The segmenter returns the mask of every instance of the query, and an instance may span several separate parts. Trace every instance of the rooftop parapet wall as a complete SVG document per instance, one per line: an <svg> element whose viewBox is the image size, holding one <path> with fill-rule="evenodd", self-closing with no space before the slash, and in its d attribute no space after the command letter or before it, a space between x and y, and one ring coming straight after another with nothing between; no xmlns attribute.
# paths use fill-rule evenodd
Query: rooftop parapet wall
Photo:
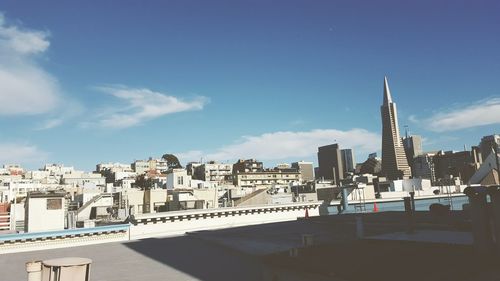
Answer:
<svg viewBox="0 0 500 281"><path fill-rule="evenodd" d="M29 251L62 248L86 245L129 240L129 224L121 224L119 225L113 225L90 228L71 229L60 231L38 232L30 233L14 234L0 235L0 254Z"/></svg>
<svg viewBox="0 0 500 281"><path fill-rule="evenodd" d="M169 212L150 214L145 214L134 216L131 221L131 237L136 239L163 236L181 235L188 232L213 229L225 228L259 224L289 221L305 216L306 208L309 216L318 216L321 202L310 202L308 203L303 203L283 204L227 208Z"/></svg>
<svg viewBox="0 0 500 281"><path fill-rule="evenodd" d="M0 235L0 254L70 247L111 242L117 242L152 237L181 235L188 232L269 223L295 220L300 217L304 217L307 208L309 216L318 216L321 202L311 202L307 203L299 203L213 209L208 209L184 211L178 211L139 215L131 217L131 224L124 224L104 226L92 228L84 228L45 232Z"/></svg>

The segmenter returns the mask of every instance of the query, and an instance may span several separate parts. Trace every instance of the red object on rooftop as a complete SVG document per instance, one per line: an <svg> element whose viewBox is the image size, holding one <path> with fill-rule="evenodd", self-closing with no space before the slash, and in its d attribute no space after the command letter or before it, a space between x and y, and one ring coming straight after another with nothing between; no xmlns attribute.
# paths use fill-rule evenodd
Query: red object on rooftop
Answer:
<svg viewBox="0 0 500 281"><path fill-rule="evenodd" d="M374 212L378 212L379 210L379 209L376 202L374 202L373 211Z"/></svg>

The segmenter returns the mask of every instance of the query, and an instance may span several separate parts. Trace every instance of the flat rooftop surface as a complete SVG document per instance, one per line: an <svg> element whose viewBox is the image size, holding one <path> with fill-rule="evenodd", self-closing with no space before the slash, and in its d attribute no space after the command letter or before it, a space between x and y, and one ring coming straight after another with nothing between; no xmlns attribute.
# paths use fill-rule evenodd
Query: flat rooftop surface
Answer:
<svg viewBox="0 0 500 281"><path fill-rule="evenodd" d="M33 260L44 260L65 257L80 257L92 259L91 276L91 281L107 281L194 280L261 280L261 266L255 259L246 256L227 248L220 247L188 236L166 238L147 239L122 243L110 243L61 249L48 250L0 255L0 280L11 281L27 281L27 274L25 268L25 262Z"/></svg>
<svg viewBox="0 0 500 281"><path fill-rule="evenodd" d="M469 261L474 259L472 247L464 245L435 244L395 241L390 236L396 233L405 233L407 225L404 212L382 212L362 215L366 237L389 235L389 241L363 240L356 239L356 214L316 217L287 222L190 233L184 236L155 238L117 243L111 243L69 248L0 255L0 280L16 281L27 280L25 262L33 260L42 260L65 257L80 257L92 259L91 281L164 280L289 280L406 280L405 275L418 276L423 279L407 279L415 280L500 280L500 274L494 271L488 271L490 277L478 278L478 271L471 266ZM426 212L417 212L415 218L417 230L429 234L433 231L445 232L468 232L467 218L462 211L435 217ZM301 247L303 233L314 236L314 247L299 249L299 258L292 258L287 254L291 248ZM423 278L425 272L436 272L429 278ZM415 270L423 273L419 275L412 274ZM357 275L352 272L365 273L369 275ZM409 271L403 274L402 269Z"/></svg>
<svg viewBox="0 0 500 281"><path fill-rule="evenodd" d="M456 245L473 245L473 236L471 232L451 231L427 230L420 230L413 233L401 232L390 233L367 237L367 239L380 240L404 241L411 242L417 242L436 243Z"/></svg>

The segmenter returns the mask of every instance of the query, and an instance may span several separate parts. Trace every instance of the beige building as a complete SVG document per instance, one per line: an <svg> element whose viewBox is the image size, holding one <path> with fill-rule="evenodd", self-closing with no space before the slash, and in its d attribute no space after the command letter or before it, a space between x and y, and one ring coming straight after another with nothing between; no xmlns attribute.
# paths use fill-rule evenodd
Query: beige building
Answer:
<svg viewBox="0 0 500 281"><path fill-rule="evenodd" d="M291 167L299 171L301 178L302 182L307 182L314 181L314 170L313 163L311 162L300 161L298 162L292 162Z"/></svg>
<svg viewBox="0 0 500 281"><path fill-rule="evenodd" d="M294 169L275 169L271 170L266 170L258 172L242 172L234 174L233 180L235 185L242 187L268 187L274 185L288 185L292 183L300 183L301 180L300 173Z"/></svg>

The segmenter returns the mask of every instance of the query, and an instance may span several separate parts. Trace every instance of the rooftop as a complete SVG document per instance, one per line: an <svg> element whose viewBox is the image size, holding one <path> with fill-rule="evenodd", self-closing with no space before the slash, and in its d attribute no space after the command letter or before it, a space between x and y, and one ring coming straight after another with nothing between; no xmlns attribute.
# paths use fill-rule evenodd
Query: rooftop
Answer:
<svg viewBox="0 0 500 281"><path fill-rule="evenodd" d="M183 236L169 237L50 250L0 255L0 269L4 280L26 280L25 262L33 260L43 260L64 257L80 257L92 259L91 280L123 281L132 280L320 280L402 280L403 274L407 280L498 280L499 270L487 264L473 263L474 257L467 233L470 227L464 212L453 212L439 217L433 216L428 212L416 212L417 229L423 233L414 236L423 241L400 241L415 239L403 233L406 227L402 211L363 214L366 239L356 239L355 214L338 216L315 217L287 222L191 233ZM289 257L289 249L302 246L301 234L313 234L315 246L299 249L299 257ZM448 237L458 237L457 243L448 243ZM442 241L433 241L433 237L438 237ZM440 233L435 236L428 233Z"/></svg>

